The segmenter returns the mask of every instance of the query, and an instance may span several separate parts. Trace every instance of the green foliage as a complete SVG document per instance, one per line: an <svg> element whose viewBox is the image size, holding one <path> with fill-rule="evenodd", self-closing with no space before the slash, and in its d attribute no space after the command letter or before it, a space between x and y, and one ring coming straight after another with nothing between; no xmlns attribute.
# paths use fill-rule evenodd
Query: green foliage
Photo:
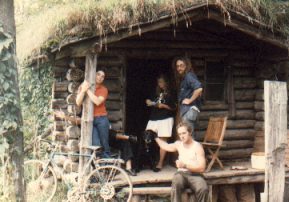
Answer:
<svg viewBox="0 0 289 202"><path fill-rule="evenodd" d="M24 124L24 135L26 139L30 139L34 134L38 135L42 133L48 126L50 122L49 120L50 110L50 104L52 93L52 80L53 82L52 66L47 63L40 65L36 70L30 67L22 68L20 74L20 82L21 102Z"/></svg>

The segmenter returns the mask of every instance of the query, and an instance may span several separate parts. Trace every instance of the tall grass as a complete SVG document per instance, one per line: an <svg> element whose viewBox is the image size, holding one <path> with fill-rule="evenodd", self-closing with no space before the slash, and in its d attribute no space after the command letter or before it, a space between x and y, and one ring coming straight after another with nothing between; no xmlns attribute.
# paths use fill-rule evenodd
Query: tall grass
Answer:
<svg viewBox="0 0 289 202"><path fill-rule="evenodd" d="M213 2L219 6L229 15L230 11L236 11L241 13L249 19L256 19L273 28L274 27L285 30L289 25L284 23L284 19L279 19L273 3L277 0L77 0L20 0L27 3L17 3L17 31L18 55L21 60L30 55L33 50L37 50L41 47L53 46L70 37L80 37L96 35L105 35L109 32L114 32L123 27L128 27L135 24L152 21L165 14L174 15L179 11L198 3L202 3ZM30 5L29 2L35 2Z"/></svg>

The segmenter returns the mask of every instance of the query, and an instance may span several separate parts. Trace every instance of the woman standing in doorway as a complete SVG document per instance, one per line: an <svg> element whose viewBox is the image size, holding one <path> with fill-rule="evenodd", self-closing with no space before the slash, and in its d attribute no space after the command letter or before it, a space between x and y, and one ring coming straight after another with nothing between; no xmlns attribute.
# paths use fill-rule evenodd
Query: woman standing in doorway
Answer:
<svg viewBox="0 0 289 202"><path fill-rule="evenodd" d="M151 130L157 133L159 138L164 139L162 140L167 141L172 134L172 130L174 122L174 115L175 105L173 97L171 93L168 80L166 76L160 75L157 79L157 85L155 94L153 99L147 99L146 102L147 106L151 107L151 112L149 120L147 125L146 130ZM162 169L166 153L166 151L160 148L160 157L158 162L153 171L158 172Z"/></svg>

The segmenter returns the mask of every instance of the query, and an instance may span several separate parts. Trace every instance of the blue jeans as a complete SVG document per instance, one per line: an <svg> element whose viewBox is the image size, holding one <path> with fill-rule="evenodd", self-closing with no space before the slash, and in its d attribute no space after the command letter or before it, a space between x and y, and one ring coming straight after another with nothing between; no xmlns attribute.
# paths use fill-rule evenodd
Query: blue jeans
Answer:
<svg viewBox="0 0 289 202"><path fill-rule="evenodd" d="M93 124L92 141L92 145L97 146L101 146L103 147L103 151L102 158L110 158L109 136L109 122L107 116L97 116L99 117L94 117Z"/></svg>
<svg viewBox="0 0 289 202"><path fill-rule="evenodd" d="M191 109L187 111L182 117L182 121L185 122L186 122L191 126L192 130L192 137L195 138L195 134L194 132L195 126L199 113L199 112L194 109Z"/></svg>

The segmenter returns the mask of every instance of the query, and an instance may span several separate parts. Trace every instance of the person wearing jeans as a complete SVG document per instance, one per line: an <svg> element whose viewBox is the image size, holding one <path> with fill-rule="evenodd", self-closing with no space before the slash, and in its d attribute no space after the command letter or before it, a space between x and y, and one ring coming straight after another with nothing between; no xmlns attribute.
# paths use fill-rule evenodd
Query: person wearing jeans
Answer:
<svg viewBox="0 0 289 202"><path fill-rule="evenodd" d="M108 90L103 84L104 79L106 74L102 71L100 70L96 72L96 87L94 92L90 90L90 88L91 84L86 81L85 81L80 85L77 96L76 100L76 104L79 106L81 105L85 96L88 95L89 99L94 103L94 117L93 124L92 141L92 145L98 146L102 146L104 151L102 155L103 158L109 158L110 156L109 137L109 122L107 116L107 111L105 106L105 102L108 96Z"/></svg>

